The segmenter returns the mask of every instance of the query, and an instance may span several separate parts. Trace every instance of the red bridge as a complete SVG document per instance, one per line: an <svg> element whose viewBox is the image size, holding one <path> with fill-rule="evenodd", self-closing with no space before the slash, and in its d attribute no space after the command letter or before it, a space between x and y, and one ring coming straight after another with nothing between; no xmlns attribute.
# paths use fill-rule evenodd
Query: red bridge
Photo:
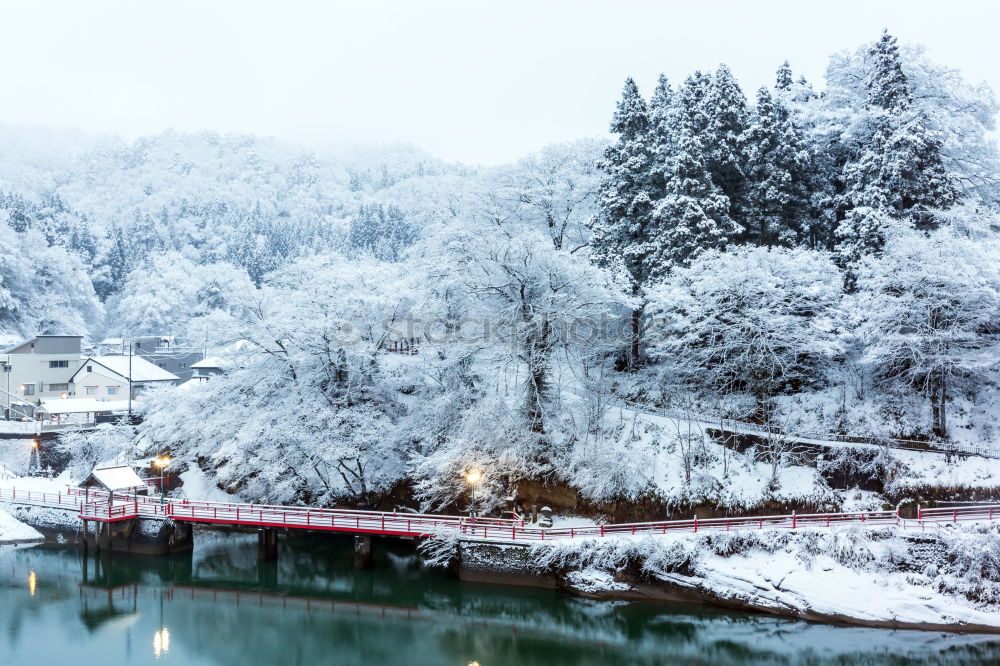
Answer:
<svg viewBox="0 0 1000 666"><path fill-rule="evenodd" d="M960 522L1000 519L1000 505L978 505L946 508L918 509L916 518L902 518L898 511L877 511L759 516L681 520L550 528L526 525L524 519L502 519L413 513L385 512L201 501L70 488L64 493L48 493L0 488L0 501L15 503L75 509L82 520L109 523L139 518L231 526L343 532L362 535L381 535L418 538L453 534L469 538L514 542L601 537L617 535L642 535L777 528L792 529L811 527L825 528L853 524L872 526L896 526L902 529L934 529Z"/></svg>

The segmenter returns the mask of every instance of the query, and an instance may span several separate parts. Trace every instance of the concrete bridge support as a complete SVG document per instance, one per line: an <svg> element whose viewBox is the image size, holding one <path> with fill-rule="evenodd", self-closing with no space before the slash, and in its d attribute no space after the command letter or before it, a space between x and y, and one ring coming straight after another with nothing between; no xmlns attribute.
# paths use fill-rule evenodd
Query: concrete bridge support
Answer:
<svg viewBox="0 0 1000 666"><path fill-rule="evenodd" d="M374 567L373 548L372 539L371 535L356 535L354 538L354 567L360 569Z"/></svg>
<svg viewBox="0 0 1000 666"><path fill-rule="evenodd" d="M189 552L193 549L193 533L190 524L168 520L133 518L114 522L84 521L81 534L84 549L99 552L117 552L148 555L162 555Z"/></svg>
<svg viewBox="0 0 1000 666"><path fill-rule="evenodd" d="M258 561L272 561L277 559L277 530L274 528L264 528L258 531Z"/></svg>

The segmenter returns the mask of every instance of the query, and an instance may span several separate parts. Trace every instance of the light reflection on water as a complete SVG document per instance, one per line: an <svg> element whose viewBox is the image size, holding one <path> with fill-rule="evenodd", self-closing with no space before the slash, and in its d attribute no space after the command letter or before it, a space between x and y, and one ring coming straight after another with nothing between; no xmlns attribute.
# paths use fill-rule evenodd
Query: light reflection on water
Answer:
<svg viewBox="0 0 1000 666"><path fill-rule="evenodd" d="M377 568L353 570L351 539L326 535L282 542L277 563L257 563L255 542L208 533L197 535L194 556L147 558L120 556L83 558L77 550L45 548L0 549L0 664L97 663L107 666L122 664L453 664L457 666L512 664L920 664L1000 664L1000 638L829 626L692 607L588 601L545 590L462 584L443 572L424 570L410 547L397 542L376 542Z"/></svg>

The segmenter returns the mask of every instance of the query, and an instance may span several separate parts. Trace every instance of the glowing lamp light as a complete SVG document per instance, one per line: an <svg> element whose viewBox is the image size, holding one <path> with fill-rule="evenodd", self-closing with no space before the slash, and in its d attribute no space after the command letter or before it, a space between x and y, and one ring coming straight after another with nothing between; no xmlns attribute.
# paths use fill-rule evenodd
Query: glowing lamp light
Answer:
<svg viewBox="0 0 1000 666"><path fill-rule="evenodd" d="M473 485L477 483L481 480L482 476L481 472L477 470L473 470L468 473L466 477L467 482Z"/></svg>
<svg viewBox="0 0 1000 666"><path fill-rule="evenodd" d="M168 628L164 627L154 633L153 642L154 657L158 659L162 655L168 652L170 647L170 633Z"/></svg>
<svg viewBox="0 0 1000 666"><path fill-rule="evenodd" d="M28 587L30 596L35 596L36 591L37 581L36 573L32 570L30 570L28 578Z"/></svg>

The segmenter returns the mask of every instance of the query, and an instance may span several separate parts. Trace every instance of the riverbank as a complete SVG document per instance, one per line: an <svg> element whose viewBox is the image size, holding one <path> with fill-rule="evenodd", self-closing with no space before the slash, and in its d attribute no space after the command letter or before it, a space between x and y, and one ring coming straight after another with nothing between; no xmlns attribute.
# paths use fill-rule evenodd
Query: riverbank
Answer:
<svg viewBox="0 0 1000 666"><path fill-rule="evenodd" d="M697 603L799 619L872 627L960 632L1000 633L1000 528L994 525L938 530L933 533L902 535L892 529L781 530L593 539L498 547L494 544L466 541L455 545L459 576L471 581L559 588L581 597L609 600L650 600ZM439 545L437 559L446 551Z"/></svg>
<svg viewBox="0 0 1000 666"><path fill-rule="evenodd" d="M0 508L0 546L5 545L17 545L29 543L38 543L42 542L46 539L39 531L28 525L20 521L2 508Z"/></svg>

